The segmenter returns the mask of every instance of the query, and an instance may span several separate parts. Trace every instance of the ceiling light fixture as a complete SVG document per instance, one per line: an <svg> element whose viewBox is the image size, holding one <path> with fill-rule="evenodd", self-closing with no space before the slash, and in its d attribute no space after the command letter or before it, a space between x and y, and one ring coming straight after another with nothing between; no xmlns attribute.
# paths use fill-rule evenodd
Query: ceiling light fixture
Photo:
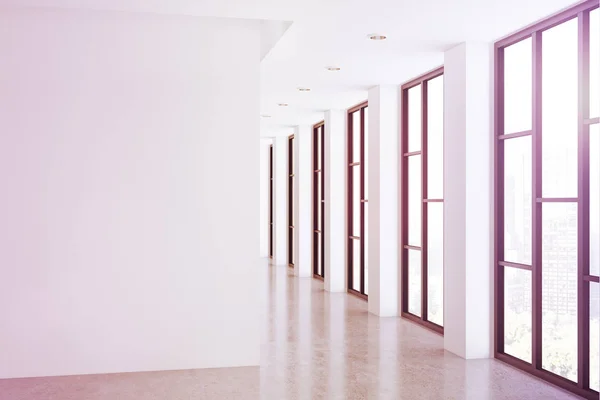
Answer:
<svg viewBox="0 0 600 400"><path fill-rule="evenodd" d="M297 89L299 90L298 91L304 92L308 92L312 89L309 88L301 87Z"/></svg>
<svg viewBox="0 0 600 400"><path fill-rule="evenodd" d="M381 41L386 40L387 38L387 36L382 34L371 34L367 36L370 40Z"/></svg>
<svg viewBox="0 0 600 400"><path fill-rule="evenodd" d="M333 66L329 66L325 68L329 71L340 71L340 69L342 68Z"/></svg>

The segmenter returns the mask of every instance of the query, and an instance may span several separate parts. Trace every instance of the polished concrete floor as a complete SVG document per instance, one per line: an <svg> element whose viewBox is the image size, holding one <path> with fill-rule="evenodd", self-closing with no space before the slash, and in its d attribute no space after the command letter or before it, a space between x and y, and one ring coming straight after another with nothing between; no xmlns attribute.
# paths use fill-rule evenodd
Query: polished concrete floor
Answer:
<svg viewBox="0 0 600 400"><path fill-rule="evenodd" d="M368 314L366 301L344 294L330 294L323 291L323 283L317 280L293 278L288 267L265 266L262 271L266 289L259 291L264 304L262 356L260 367L62 377L0 380L0 400L129 400L271 399L275 400L298 399L471 399L475 400L496 399L576 399L567 393L495 360L466 361L444 351L442 337L400 318L379 318Z"/></svg>

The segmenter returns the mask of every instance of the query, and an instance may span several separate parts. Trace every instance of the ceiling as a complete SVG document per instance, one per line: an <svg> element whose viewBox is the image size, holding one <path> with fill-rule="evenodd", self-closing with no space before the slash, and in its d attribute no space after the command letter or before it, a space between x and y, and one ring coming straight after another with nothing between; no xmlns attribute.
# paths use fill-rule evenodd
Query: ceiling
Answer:
<svg viewBox="0 0 600 400"><path fill-rule="evenodd" d="M263 34L264 42L261 67L261 113L272 117L261 119L261 136L289 135L295 126L301 124L313 124L323 119L324 111L328 109L345 109L366 99L368 87L383 84L398 85L416 76L443 64L443 52L464 41L491 42L573 4L572 0L281 0L0 0L0 4L7 6L36 7L50 7L141 12L184 15L255 19L263 20ZM388 36L387 40L380 42L369 40L366 36L372 33L381 33ZM327 65L340 67L341 71L333 72L326 70ZM298 92L297 87L310 87L311 92ZM287 103L289 107L280 107L277 103Z"/></svg>
<svg viewBox="0 0 600 400"><path fill-rule="evenodd" d="M328 7L318 7L312 12L294 20L292 25L262 62L262 97L261 112L272 117L261 119L261 135L266 136L290 135L295 125L315 123L323 119L326 109L345 109L367 99L367 89L380 84L398 85L443 64L443 51L465 41L492 42L534 22L573 4L572 0L346 0L342 1L327 1ZM370 33L382 33L389 37L380 43L367 38ZM342 69L338 72L326 71L326 66L337 66ZM298 92L297 87L311 87L311 92ZM278 107L277 103L288 103L289 107Z"/></svg>

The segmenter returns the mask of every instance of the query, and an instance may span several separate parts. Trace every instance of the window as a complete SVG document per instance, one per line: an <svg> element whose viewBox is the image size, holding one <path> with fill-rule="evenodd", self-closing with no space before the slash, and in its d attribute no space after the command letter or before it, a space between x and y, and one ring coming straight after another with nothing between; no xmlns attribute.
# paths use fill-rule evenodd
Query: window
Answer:
<svg viewBox="0 0 600 400"><path fill-rule="evenodd" d="M295 231L294 222L294 184L295 176L294 172L295 168L294 145L294 134L288 137L288 267L294 267L294 259L295 255L294 246L295 241L294 238Z"/></svg>
<svg viewBox="0 0 600 400"><path fill-rule="evenodd" d="M402 86L402 125L401 140L402 152L401 191L402 195L401 230L402 316L418 323L443 334L444 307L443 302L443 217L444 210L443 195L443 143L444 93L443 68L439 68Z"/></svg>
<svg viewBox="0 0 600 400"><path fill-rule="evenodd" d="M325 236L325 226L324 222L325 202L324 189L325 191L324 172L325 161L324 140L325 129L324 122L320 122L313 127L313 247L313 273L314 277L324 279L325 275L324 265L325 259L324 250Z"/></svg>
<svg viewBox="0 0 600 400"><path fill-rule="evenodd" d="M495 282L496 288L496 357L587 398L597 398L599 382L599 350L598 293L600 261L600 173L599 103L600 39L598 1L587 1L496 43L496 144L495 198L496 238Z"/></svg>
<svg viewBox="0 0 600 400"><path fill-rule="evenodd" d="M368 188L366 178L368 172L367 168L368 140L364 140L368 135L368 106L366 102L352 108L348 112L348 224L348 291L366 299L368 295L368 257L366 253L368 214Z"/></svg>
<svg viewBox="0 0 600 400"><path fill-rule="evenodd" d="M273 179L274 165L274 158L273 147L272 143L269 147L269 205L269 256L272 260L274 253L274 203L274 183Z"/></svg>

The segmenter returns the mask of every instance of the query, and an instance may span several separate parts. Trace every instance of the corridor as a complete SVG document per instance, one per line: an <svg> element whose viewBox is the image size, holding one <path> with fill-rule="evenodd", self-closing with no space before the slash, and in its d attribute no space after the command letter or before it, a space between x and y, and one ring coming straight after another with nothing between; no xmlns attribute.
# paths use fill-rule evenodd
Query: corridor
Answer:
<svg viewBox="0 0 600 400"><path fill-rule="evenodd" d="M367 302L346 293L331 294L324 291L322 281L310 278L300 279L293 277L292 271L284 267L269 266L266 302L261 365L261 399L404 399L408 400L433 399L515 399L573 399L578 398L494 359L467 361L443 350L443 337L401 318L380 318L367 312Z"/></svg>
<svg viewBox="0 0 600 400"><path fill-rule="evenodd" d="M442 337L401 318L379 318L367 312L367 302L346 293L331 294L324 291L322 282L313 278L296 279L289 268L272 266L264 262L261 270L263 286L259 290L262 302L262 340L260 369L254 367L172 371L0 380L0 400L165 400L250 399L278 400L307 399L404 399L409 400L432 399L471 399L475 400L496 399L574 399L578 398L494 359L466 361L443 350ZM244 326L239 326L239 334L244 335Z"/></svg>

